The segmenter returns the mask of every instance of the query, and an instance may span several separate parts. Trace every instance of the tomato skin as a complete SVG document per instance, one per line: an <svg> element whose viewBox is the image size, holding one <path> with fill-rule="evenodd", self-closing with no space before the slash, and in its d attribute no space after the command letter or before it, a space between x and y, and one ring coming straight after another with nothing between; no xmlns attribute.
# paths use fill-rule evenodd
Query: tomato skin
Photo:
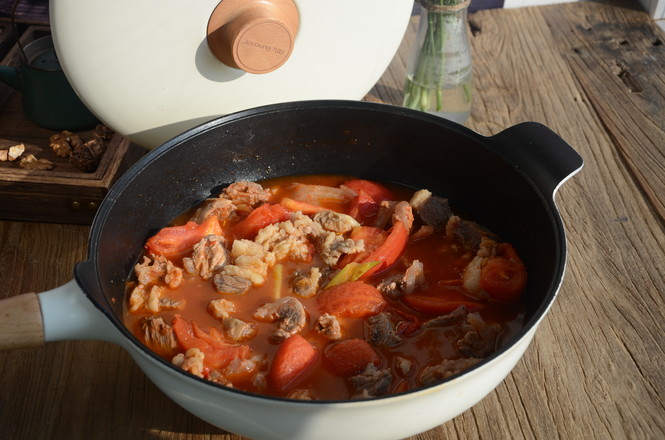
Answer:
<svg viewBox="0 0 665 440"><path fill-rule="evenodd" d="M449 313L461 306L466 306L469 310L473 310L483 306L481 303L474 302L469 299L455 299L449 298L428 296L416 294L404 296L403 302L415 310L430 314L440 315Z"/></svg>
<svg viewBox="0 0 665 440"><path fill-rule="evenodd" d="M461 306L465 306L470 310L475 310L485 305L466 295L465 291L461 285L461 280L451 280L437 282L427 293L415 293L402 296L402 302L413 309L425 313L437 315L446 314L451 312Z"/></svg>
<svg viewBox="0 0 665 440"><path fill-rule="evenodd" d="M167 258L171 258L180 256L190 250L194 244L198 243L202 238L208 235L221 235L222 229L216 216L212 215L206 218L200 225L195 222L191 221L183 225L162 228L159 232L146 241L146 249L148 253L156 255L161 255Z"/></svg>
<svg viewBox="0 0 665 440"><path fill-rule="evenodd" d="M373 217L378 211L380 206L380 202L378 202L370 196L363 190L360 188L357 192L357 196L351 200L348 214L361 223L365 223L367 219Z"/></svg>
<svg viewBox="0 0 665 440"><path fill-rule="evenodd" d="M494 301L508 303L513 302L519 299L526 285L527 279L527 275L526 268L513 247L508 243L501 243L497 250L497 256L491 258L481 267L480 286Z"/></svg>
<svg viewBox="0 0 665 440"><path fill-rule="evenodd" d="M382 185L371 181L360 179L353 179L342 184L358 193L362 190L366 195L370 197L375 201L379 203L386 200L395 200L395 198L391 191Z"/></svg>
<svg viewBox="0 0 665 440"><path fill-rule="evenodd" d="M364 274L360 279L365 279L377 272L387 268L396 262L405 250L409 236L409 231L403 223L398 221L393 226L389 234L381 245L373 252L363 260L363 263L373 261L378 261L382 263L373 267Z"/></svg>
<svg viewBox="0 0 665 440"><path fill-rule="evenodd" d="M272 388L281 393L285 391L306 374L318 358L318 352L305 338L298 334L294 334L284 341L280 346L274 356L267 378L269 383Z"/></svg>
<svg viewBox="0 0 665 440"><path fill-rule="evenodd" d="M260 229L272 224L284 221L290 218L289 212L285 207L280 204L276 204L266 203L256 208L244 219L232 227L232 235L237 239L251 239L257 234Z"/></svg>
<svg viewBox="0 0 665 440"><path fill-rule="evenodd" d="M361 179L356 179L345 182L343 185L355 191L357 195L351 201L348 214L353 217L362 224L370 218L375 216L379 208L382 201L390 200L394 200L394 196L391 191L377 183Z"/></svg>
<svg viewBox="0 0 665 440"><path fill-rule="evenodd" d="M179 315L176 315L172 321L172 325L178 344L186 351L192 348L196 348L205 354L203 364L211 369L221 369L225 367L233 360L237 358L244 359L249 357L251 351L248 345L234 345L223 342L206 333L197 326L196 323L187 321Z"/></svg>
<svg viewBox="0 0 665 440"><path fill-rule="evenodd" d="M324 351L324 360L327 366L337 375L343 377L348 377L361 372L367 365L371 363L378 367L380 364L380 357L368 342L362 339L353 338L355 339L347 339L328 345Z"/></svg>
<svg viewBox="0 0 665 440"><path fill-rule="evenodd" d="M318 296L317 299L321 313L328 313L339 317L358 318L363 318L377 314L386 309L388 305L380 291L373 286L362 281L349 281L323 290Z"/></svg>

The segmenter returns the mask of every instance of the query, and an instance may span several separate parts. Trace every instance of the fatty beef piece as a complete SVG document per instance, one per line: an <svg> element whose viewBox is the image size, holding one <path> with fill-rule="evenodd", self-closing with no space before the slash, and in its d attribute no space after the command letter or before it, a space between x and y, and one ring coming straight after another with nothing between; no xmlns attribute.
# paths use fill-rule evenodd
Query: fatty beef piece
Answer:
<svg viewBox="0 0 665 440"><path fill-rule="evenodd" d="M260 244L266 249L274 253L277 260L288 258L294 261L311 261L315 251L324 263L329 266L334 266L343 254L354 253L364 250L364 245L361 240L357 241L343 236L341 231L346 232L351 230L358 223L349 216L329 211L323 211L316 214L313 219L299 211L291 214L289 220L273 224L265 227L258 232L255 241Z"/></svg>
<svg viewBox="0 0 665 440"><path fill-rule="evenodd" d="M350 385L354 391L352 397L354 399L371 398L389 394L393 376L390 369L378 369L373 363L369 363L362 372L349 378Z"/></svg>
<svg viewBox="0 0 665 440"><path fill-rule="evenodd" d="M135 272L139 283L132 290L129 297L129 312L136 313L143 311L155 314L163 310L173 310L180 309L185 305L180 301L169 298L164 295L167 288L174 288L179 286L183 279L182 269L176 266L163 256L153 256L152 258L148 257L144 257L143 262L135 265Z"/></svg>
<svg viewBox="0 0 665 440"><path fill-rule="evenodd" d="M225 298L218 298L212 300L208 303L207 310L210 315L221 321L226 338L235 342L244 342L254 337L257 333L258 329L256 324L230 316L236 312L235 303Z"/></svg>
<svg viewBox="0 0 665 440"><path fill-rule="evenodd" d="M224 237L217 235L209 235L202 238L198 243L193 246L192 256L183 258L183 265L185 270L190 274L197 274L204 280L210 279L214 274L222 270L227 263L229 258L225 245L225 241Z"/></svg>
<svg viewBox="0 0 665 440"><path fill-rule="evenodd" d="M174 332L171 326L165 322L161 316L144 316L139 321L139 326L140 332L146 345L161 355L172 356L176 351L178 347Z"/></svg>
<svg viewBox="0 0 665 440"><path fill-rule="evenodd" d="M195 212L191 220L200 223L211 214L216 215L219 221L233 220L236 216L238 211L242 212L246 212L261 204L266 202L270 199L271 193L260 185L256 183L247 181L238 181L227 186L220 194L217 198L210 198L204 201L200 207Z"/></svg>
<svg viewBox="0 0 665 440"><path fill-rule="evenodd" d="M494 352L497 343L497 339L502 329L499 324L487 324L478 313L469 313L465 306L461 306L450 313L434 318L422 324L423 329L446 331L453 330L461 335L456 344L460 357L452 359L447 359L436 365L427 366L419 373L418 380L420 385L427 386L440 382L451 376L461 372L476 364Z"/></svg>
<svg viewBox="0 0 665 440"><path fill-rule="evenodd" d="M241 211L248 211L257 206L270 200L272 193L268 190L264 189L260 184L253 182L243 180L232 183L223 190L219 197L230 201Z"/></svg>
<svg viewBox="0 0 665 440"><path fill-rule="evenodd" d="M271 342L276 343L282 342L294 334L299 332L305 327L307 319L307 315L304 307L298 299L290 296L286 296L281 298L274 302L265 304L257 309L253 316L257 320L265 322L277 322L279 327L270 334L270 338Z"/></svg>

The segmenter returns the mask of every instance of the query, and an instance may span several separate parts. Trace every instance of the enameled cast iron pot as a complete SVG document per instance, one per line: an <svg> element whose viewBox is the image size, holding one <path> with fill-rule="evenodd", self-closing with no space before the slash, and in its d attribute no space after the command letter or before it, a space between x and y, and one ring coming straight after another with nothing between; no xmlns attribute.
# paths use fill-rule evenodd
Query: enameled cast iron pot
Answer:
<svg viewBox="0 0 665 440"><path fill-rule="evenodd" d="M272 105L227 115L186 132L149 153L120 178L103 201L91 229L88 260L75 266L75 281L37 296L45 333L39 342L63 339L97 339L111 341L123 346L145 373L164 393L193 414L226 430L256 439L399 439L433 428L466 410L496 388L521 357L558 292L566 265L565 231L553 198L559 185L582 168L582 158L551 130L537 123L521 123L491 137L483 137L462 126L434 116L412 110L374 103L338 101L312 101ZM216 196L224 186L239 179L258 180L280 176L314 173L343 174L425 188L450 199L454 211L476 220L515 245L528 269L529 278L526 290L527 314L524 329L498 352L471 369L436 386L382 398L337 402L306 402L261 396L231 389L196 378L152 354L122 325L125 280L137 259L144 241L178 214L210 196ZM29 301L30 296L23 295L6 301ZM28 340L17 340L13 345L25 345ZM3 309L13 309L5 302Z"/></svg>

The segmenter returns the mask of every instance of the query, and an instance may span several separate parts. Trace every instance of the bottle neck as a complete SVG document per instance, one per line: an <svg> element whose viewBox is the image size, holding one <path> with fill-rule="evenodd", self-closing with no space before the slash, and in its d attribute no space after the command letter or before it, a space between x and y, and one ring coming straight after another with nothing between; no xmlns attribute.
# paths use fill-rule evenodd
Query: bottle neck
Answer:
<svg viewBox="0 0 665 440"><path fill-rule="evenodd" d="M464 0L458 3L452 4L445 4L435 3L431 0L418 0L418 2L423 8L429 12L440 13L449 13L454 14L467 9L470 4L470 0Z"/></svg>

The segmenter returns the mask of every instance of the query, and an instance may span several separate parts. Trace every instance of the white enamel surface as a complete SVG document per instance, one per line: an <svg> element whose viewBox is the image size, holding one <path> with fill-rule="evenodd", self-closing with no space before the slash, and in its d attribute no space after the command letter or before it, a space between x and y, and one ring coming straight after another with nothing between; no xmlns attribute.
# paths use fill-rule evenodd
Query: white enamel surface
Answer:
<svg viewBox="0 0 665 440"><path fill-rule="evenodd" d="M60 340L72 340L93 339L121 343L123 338L117 330L105 316L94 306L75 281L72 280L62 286L38 294L44 327L45 342Z"/></svg>
<svg viewBox="0 0 665 440"><path fill-rule="evenodd" d="M513 368L529 345L535 331L535 326L509 350L491 362L457 379L433 388L406 395L372 401L326 404L295 402L253 397L216 388L179 374L174 375L172 371L133 346L129 351L135 361L156 385L173 400L192 413L218 427L249 438L267 440L338 440L373 439L377 440L402 439L435 427L453 418L472 406L493 390Z"/></svg>
<svg viewBox="0 0 665 440"><path fill-rule="evenodd" d="M51 0L50 20L57 53L66 75L83 101L102 121L138 144L151 148L192 127L218 116L270 103L317 99L361 99L373 86L387 67L398 48L408 23L413 4L412 0L338 0L331 2L308 0L296 1L300 17L300 27L290 59L276 71L261 75L253 75L225 66L212 55L205 40L208 19L219 0L184 1L180 0Z"/></svg>
<svg viewBox="0 0 665 440"><path fill-rule="evenodd" d="M70 339L95 339L114 342L124 347L150 380L174 401L193 414L222 429L254 439L277 440L340 440L368 439L383 440L405 438L435 427L455 417L475 404L489 393L508 375L530 344L537 327L533 326L517 343L492 361L456 379L432 388L405 395L371 401L338 403L298 402L256 397L215 387L181 373L163 364L124 337L88 299L74 280L64 285L38 295L42 309L46 341Z"/></svg>

